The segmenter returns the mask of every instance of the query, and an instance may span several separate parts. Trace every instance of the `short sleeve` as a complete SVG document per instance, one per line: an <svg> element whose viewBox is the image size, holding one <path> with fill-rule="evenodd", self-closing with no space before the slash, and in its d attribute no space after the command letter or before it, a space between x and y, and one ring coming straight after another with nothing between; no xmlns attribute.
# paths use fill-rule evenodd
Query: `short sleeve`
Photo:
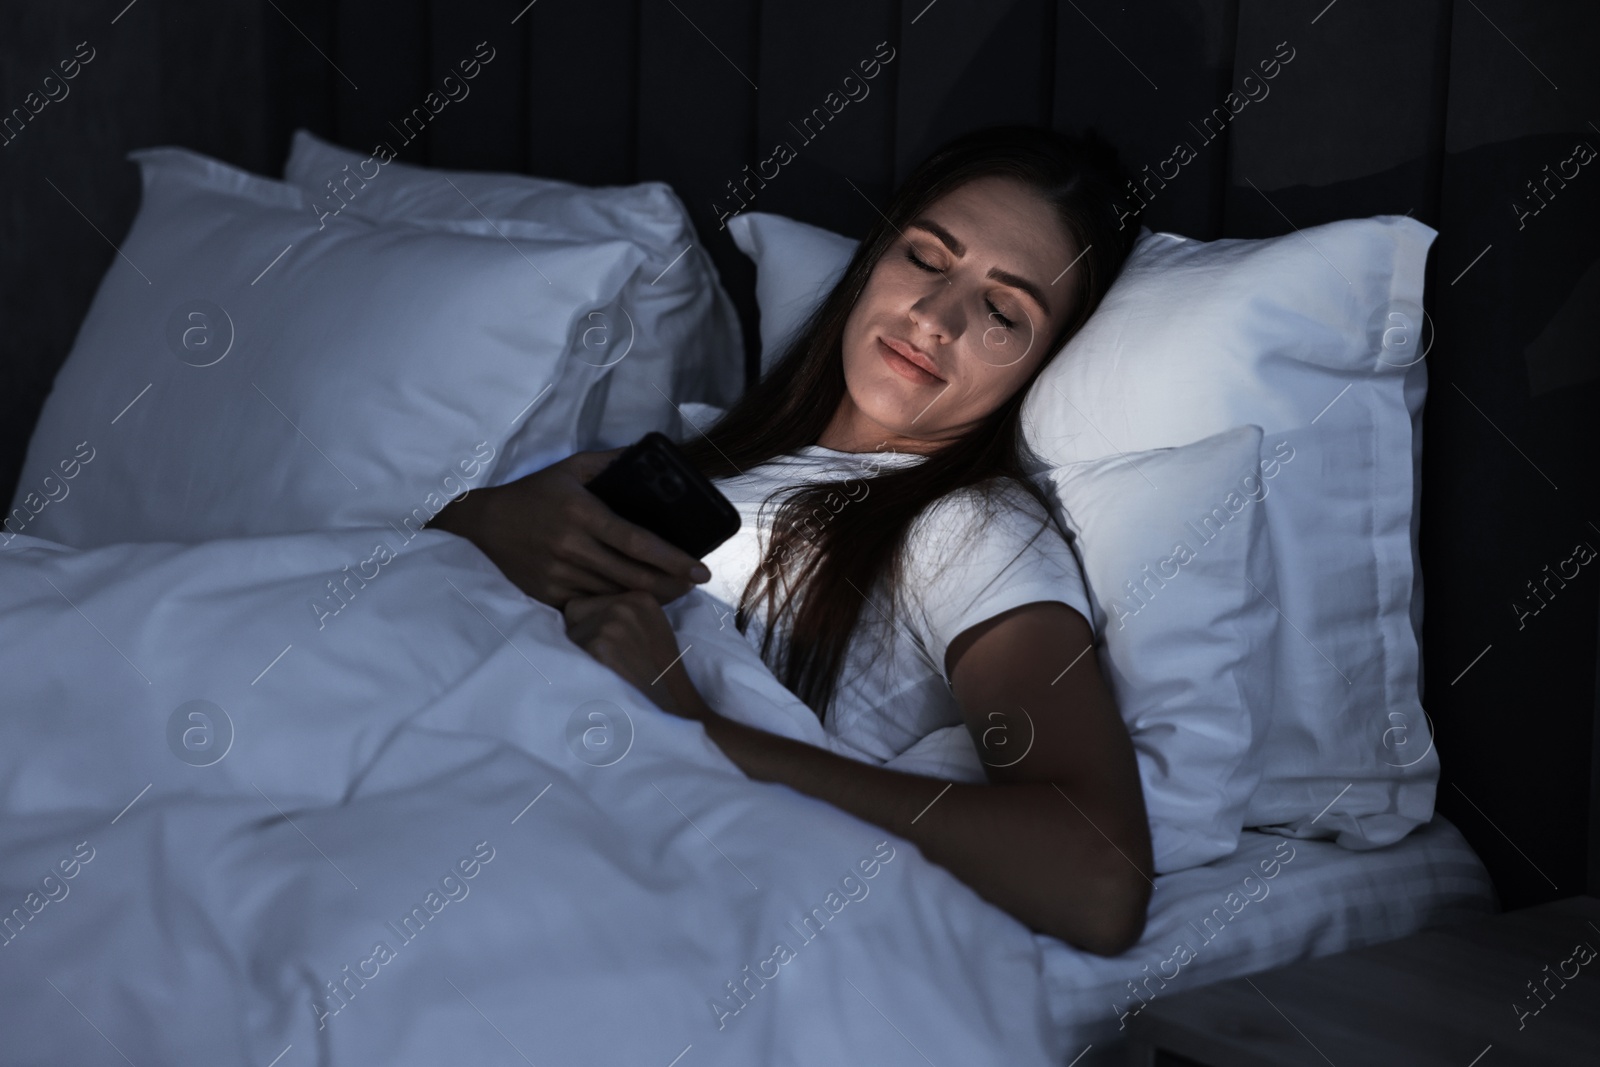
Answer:
<svg viewBox="0 0 1600 1067"><path fill-rule="evenodd" d="M907 627L917 636L945 681L945 659L950 643L965 630L1014 607L1038 601L1059 601L1076 610L1094 628L1084 575L1073 549L1039 501L1018 486L1001 484L987 502L981 489L970 487L950 493L928 506L910 527L903 564L902 585L908 592Z"/></svg>

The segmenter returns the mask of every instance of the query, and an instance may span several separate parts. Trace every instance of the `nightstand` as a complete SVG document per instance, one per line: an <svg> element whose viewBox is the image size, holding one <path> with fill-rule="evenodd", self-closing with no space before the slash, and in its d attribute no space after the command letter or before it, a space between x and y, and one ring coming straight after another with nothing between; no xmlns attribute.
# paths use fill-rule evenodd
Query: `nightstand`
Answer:
<svg viewBox="0 0 1600 1067"><path fill-rule="evenodd" d="M1469 1067L1600 1065L1600 898L1579 896L1461 924L1422 931L1412 936L1153 999L1130 1023L1129 1063L1135 1067L1383 1067L1387 1065Z"/></svg>

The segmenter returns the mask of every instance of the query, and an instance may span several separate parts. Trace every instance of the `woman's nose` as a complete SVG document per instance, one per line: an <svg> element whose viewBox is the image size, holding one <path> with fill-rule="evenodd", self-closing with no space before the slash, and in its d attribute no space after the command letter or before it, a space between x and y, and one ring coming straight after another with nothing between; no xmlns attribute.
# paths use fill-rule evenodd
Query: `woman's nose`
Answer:
<svg viewBox="0 0 1600 1067"><path fill-rule="evenodd" d="M948 344L960 335L965 320L956 286L935 280L935 286L911 307L910 318L920 331L936 336Z"/></svg>

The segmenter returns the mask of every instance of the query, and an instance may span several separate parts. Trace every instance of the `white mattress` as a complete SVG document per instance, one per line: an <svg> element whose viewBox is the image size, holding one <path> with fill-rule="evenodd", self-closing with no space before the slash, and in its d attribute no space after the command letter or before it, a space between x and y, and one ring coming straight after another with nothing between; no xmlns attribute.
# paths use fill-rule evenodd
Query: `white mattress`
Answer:
<svg viewBox="0 0 1600 1067"><path fill-rule="evenodd" d="M1438 812L1431 821L1388 848L1355 852L1325 840L1294 839L1247 829L1236 853L1199 867L1157 877L1144 936L1132 950L1115 958L1094 957L1042 936L1052 1009L1078 1067L1124 1063L1126 1026L1142 1003L1221 980L1406 936L1425 927L1466 920L1500 910L1488 871L1458 830ZM1283 859L1273 878L1263 878L1262 860Z"/></svg>

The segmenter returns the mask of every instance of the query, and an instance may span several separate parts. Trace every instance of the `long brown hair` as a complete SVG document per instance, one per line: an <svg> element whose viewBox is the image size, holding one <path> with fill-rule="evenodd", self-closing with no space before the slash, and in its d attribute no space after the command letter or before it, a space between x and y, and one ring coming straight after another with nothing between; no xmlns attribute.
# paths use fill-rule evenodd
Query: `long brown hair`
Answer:
<svg viewBox="0 0 1600 1067"><path fill-rule="evenodd" d="M842 276L767 372L706 434L682 445L690 460L710 478L730 476L817 442L846 394L841 341L847 320L875 265L906 225L939 198L976 177L1002 176L1020 179L1051 204L1082 255L1070 269L1073 309L1032 374L978 426L914 464L881 470L864 479L865 493L832 480L782 488L767 497L760 511L781 495L784 499L772 520L770 545L739 599L736 627L745 633L753 604L765 598L768 624L760 653L787 687L824 719L866 600L881 575L892 592L900 588L904 537L926 505L966 486L978 486L992 510L996 486L1018 483L1047 508L1046 497L1025 473L1019 413L1028 388L1069 337L1087 320L1127 258L1138 230L1119 219L1117 201L1126 179L1113 148L1097 135L1070 136L1039 127L998 126L960 136L935 151L907 178L854 253ZM771 644L785 613L792 621L781 661L774 665ZM871 616L886 614L892 627L895 596L887 606L875 603Z"/></svg>

